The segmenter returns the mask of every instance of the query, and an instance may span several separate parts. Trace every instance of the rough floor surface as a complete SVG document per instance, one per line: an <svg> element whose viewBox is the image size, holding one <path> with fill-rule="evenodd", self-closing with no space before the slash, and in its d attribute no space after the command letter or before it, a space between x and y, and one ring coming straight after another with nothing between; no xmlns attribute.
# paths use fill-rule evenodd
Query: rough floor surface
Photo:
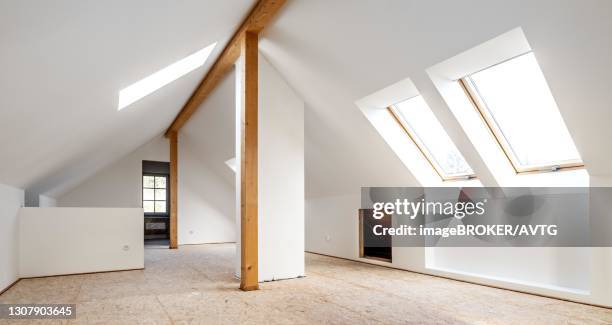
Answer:
<svg viewBox="0 0 612 325"><path fill-rule="evenodd" d="M230 244L210 245L182 246L177 250L159 249L145 249L146 269L141 271L130 271L55 277L23 280L0 296L0 303L77 303L77 319L68 321L14 321L0 320L0 324L50 323L109 324L612 324L612 310L573 303L380 267L312 254L306 254L306 278L264 283L259 291L242 292L237 289L238 283L233 274L233 258L236 246Z"/></svg>

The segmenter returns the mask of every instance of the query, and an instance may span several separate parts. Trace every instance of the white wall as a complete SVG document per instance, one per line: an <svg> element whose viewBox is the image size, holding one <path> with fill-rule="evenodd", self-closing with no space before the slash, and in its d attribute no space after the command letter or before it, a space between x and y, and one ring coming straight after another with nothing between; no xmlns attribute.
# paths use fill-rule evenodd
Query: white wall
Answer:
<svg viewBox="0 0 612 325"><path fill-rule="evenodd" d="M224 162L234 156L234 120L235 116L234 91L234 72L226 76L181 130L179 134L178 167L178 240L179 244L193 244L227 242L234 242L236 234L234 217L235 211L234 182L233 184L234 173Z"/></svg>
<svg viewBox="0 0 612 325"><path fill-rule="evenodd" d="M554 290L574 292L588 295L591 289L591 249L586 247L493 247L439 247L429 249L430 253L426 262L427 268L452 273L466 274L477 277L491 278L510 283L514 282L536 287L545 287Z"/></svg>
<svg viewBox="0 0 612 325"><path fill-rule="evenodd" d="M234 106L233 72L215 90L202 106L182 129L179 135L178 226L178 244L193 244L223 242L233 242L235 238L233 172L223 163L234 156L234 135L233 130ZM169 161L169 142L161 135L92 176L57 200L60 207L127 207L140 208L142 195L142 160Z"/></svg>
<svg viewBox="0 0 612 325"><path fill-rule="evenodd" d="M518 247L504 248L470 248L456 247L434 248L412 247L393 247L392 263L381 262L359 257L358 210L361 204L359 192L349 195L312 197L306 200L306 251L356 260L373 264L392 266L396 268L420 272L516 290L612 307L612 248L522 248Z"/></svg>
<svg viewBox="0 0 612 325"><path fill-rule="evenodd" d="M612 306L612 247L590 247L591 257L591 261L590 266L592 271L591 278L591 296L593 301L603 301L605 305ZM612 228L612 203L606 195L601 196L591 194L589 208L592 214L596 215L597 221L591 223L591 232L596 236L603 236L609 239L610 231ZM591 176L590 183L592 187L612 187L612 177L604 176Z"/></svg>
<svg viewBox="0 0 612 325"><path fill-rule="evenodd" d="M304 103L288 85L275 68L268 63L264 56L259 55L259 93L258 184L259 205L258 209L259 273L259 281L293 278L304 275L304 213L305 207L304 154Z"/></svg>
<svg viewBox="0 0 612 325"><path fill-rule="evenodd" d="M57 206L57 200L54 198L44 195L40 195L39 198L39 207L44 208L49 207L53 207Z"/></svg>
<svg viewBox="0 0 612 325"><path fill-rule="evenodd" d="M21 278L55 275L122 270L139 269L144 268L144 247L143 210L136 208L22 208L19 213L19 274Z"/></svg>
<svg viewBox="0 0 612 325"><path fill-rule="evenodd" d="M270 65L263 55L259 55L258 169L258 273L260 282L299 277L304 275L304 210L305 206L304 179L304 103L287 84L274 67ZM240 196L240 167L238 163L236 175L237 203ZM239 275L240 248L237 244L237 271ZM238 205L236 216L238 229L240 229L240 209ZM237 141L236 159L240 161L240 146ZM235 124L240 126L239 113ZM236 103L240 103L239 90ZM241 105L235 105L239 111ZM235 79L240 83L240 76ZM237 127L237 135L241 131Z"/></svg>
<svg viewBox="0 0 612 325"><path fill-rule="evenodd" d="M167 139L162 136L158 136L149 142L128 155L100 171L80 184L64 195L57 199L57 205L61 207L125 207L138 208L142 207L142 160L163 161L169 161L169 144Z"/></svg>
<svg viewBox="0 0 612 325"><path fill-rule="evenodd" d="M398 1L381 3L374 1L352 1L350 11L342 1L295 1L288 4L260 45L262 52L306 102L307 167L307 249L348 258L357 258L357 212L360 186L419 186L418 175L413 175L355 106L356 101L407 78L411 80L485 186L495 186L496 179L451 111L427 72L428 68L520 26L536 55L563 117L590 173L610 177L609 162L611 156L603 135L610 131L605 122L610 120L609 104L612 95L607 89L609 79L605 72L612 66L606 51L612 48L612 41L604 31L612 27L610 1L562 1L552 0L530 1L473 0L468 7L463 2L443 0L421 1ZM594 280L602 268L591 267L591 275L576 274L578 264L596 256L610 260L609 253L590 254L584 250L571 250L577 260L561 250L545 252L535 250L514 251L510 259L521 257L507 270L493 270L494 264L482 259L471 276L451 272L437 274L584 301L595 299L594 291L606 286L610 280ZM487 279L491 274L504 275L512 273L511 281L532 280L540 285L555 284L564 287L573 276L571 287L578 289L588 287L592 293L588 296ZM426 270L425 261L428 253L394 249L393 266L419 271ZM449 259L453 254L440 253L438 262L457 271L466 266ZM462 259L480 259L477 252L463 254ZM321 12L334 12L334 15L321 15ZM594 17L585 12L598 12Z"/></svg>
<svg viewBox="0 0 612 325"><path fill-rule="evenodd" d="M359 239L358 234L358 210L361 205L360 200L360 194L353 195L329 196L310 198L306 200L305 217L305 245L306 251L319 253L327 255L349 258L357 258L359 250L357 243Z"/></svg>
<svg viewBox="0 0 612 325"><path fill-rule="evenodd" d="M19 261L18 242L18 211L24 204L24 192L23 190L0 184L0 292L17 280L19 276L19 269L18 265Z"/></svg>
<svg viewBox="0 0 612 325"><path fill-rule="evenodd" d="M178 218L178 244L193 244L235 242L234 201L234 188L221 176L213 171L207 166L207 162L199 159L199 155L195 154L201 149L198 139L181 136L179 147ZM221 159L218 163L223 164Z"/></svg>

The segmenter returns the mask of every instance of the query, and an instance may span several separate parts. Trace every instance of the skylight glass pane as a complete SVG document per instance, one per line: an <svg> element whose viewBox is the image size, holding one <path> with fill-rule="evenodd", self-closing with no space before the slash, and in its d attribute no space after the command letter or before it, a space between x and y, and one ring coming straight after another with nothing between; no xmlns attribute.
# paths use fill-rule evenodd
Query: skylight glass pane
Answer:
<svg viewBox="0 0 612 325"><path fill-rule="evenodd" d="M216 42L166 67L138 81L123 89L119 93L118 110L122 109L150 94L192 71L200 67L204 64L216 45Z"/></svg>
<svg viewBox="0 0 612 325"><path fill-rule="evenodd" d="M580 156L560 114L557 106L533 53L529 53L473 74L467 78L484 105L484 114L488 114L494 125L499 131L511 149L508 154L513 155L520 168L527 168L541 166L548 166L572 162L580 161Z"/></svg>
<svg viewBox="0 0 612 325"><path fill-rule="evenodd" d="M471 175L474 173L463 157L421 96L417 96L394 105L414 139L416 143L432 157L425 157L434 160L432 163L436 164L446 176Z"/></svg>

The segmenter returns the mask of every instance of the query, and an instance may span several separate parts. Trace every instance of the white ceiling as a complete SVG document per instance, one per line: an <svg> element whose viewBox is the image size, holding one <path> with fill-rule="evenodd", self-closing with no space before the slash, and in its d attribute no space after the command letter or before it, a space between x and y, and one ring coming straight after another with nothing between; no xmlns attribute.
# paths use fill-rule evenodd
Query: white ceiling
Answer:
<svg viewBox="0 0 612 325"><path fill-rule="evenodd" d="M401 0L387 1L363 0L305 1L290 1L280 17L268 31L260 49L306 102L307 164L307 194L313 196L358 193L360 186L408 186L417 184L413 177L357 108L355 101L406 78L412 80L478 175L491 180L490 173L432 83L425 69L517 27L521 26L537 57L558 105L591 176L612 174L609 167L612 156L609 143L612 133L609 123L612 119L610 80L612 73L612 0L461 0Z"/></svg>
<svg viewBox="0 0 612 325"><path fill-rule="evenodd" d="M357 108L355 101L405 78L412 80L477 174L485 175L489 172L425 72L430 67L514 28L521 26L536 55L563 116L591 175L611 175L609 146L612 94L609 80L612 73L612 1L604 0L385 0L289 0L261 42L260 50L306 102L306 151L307 195L312 196L353 193L361 186L413 185L417 182ZM211 62L120 112L116 111L118 93L120 89L216 41L221 42L210 59L214 59L252 4L252 0L162 1L14 1L0 2L0 39L3 48L0 52L0 147L0 183L57 193L108 163L133 150L164 130L193 90Z"/></svg>
<svg viewBox="0 0 612 325"><path fill-rule="evenodd" d="M255 0L190 0L186 1L138 0L91 1L73 0L39 1L12 0L0 2L0 72L0 149L0 183L57 195L109 163L132 151L162 132L168 126L253 4ZM220 42L205 65L121 111L117 111L118 94L121 89L215 42Z"/></svg>

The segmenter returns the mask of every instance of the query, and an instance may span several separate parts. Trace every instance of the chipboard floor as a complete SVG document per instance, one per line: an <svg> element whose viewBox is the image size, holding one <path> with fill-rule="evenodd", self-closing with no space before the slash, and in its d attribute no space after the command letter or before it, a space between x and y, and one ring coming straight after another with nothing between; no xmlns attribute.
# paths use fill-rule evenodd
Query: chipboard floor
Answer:
<svg viewBox="0 0 612 325"><path fill-rule="evenodd" d="M145 249L146 269L142 270L29 279L24 279L0 296L0 303L75 303L77 318L73 320L18 321L10 324L44 323L113 324L612 324L612 310L498 289L312 254L306 254L306 278L263 283L258 291L242 292L237 289L238 283L233 274L233 259L235 248L234 244L184 245L177 250L160 249ZM0 324L9 324L8 320L0 320Z"/></svg>

